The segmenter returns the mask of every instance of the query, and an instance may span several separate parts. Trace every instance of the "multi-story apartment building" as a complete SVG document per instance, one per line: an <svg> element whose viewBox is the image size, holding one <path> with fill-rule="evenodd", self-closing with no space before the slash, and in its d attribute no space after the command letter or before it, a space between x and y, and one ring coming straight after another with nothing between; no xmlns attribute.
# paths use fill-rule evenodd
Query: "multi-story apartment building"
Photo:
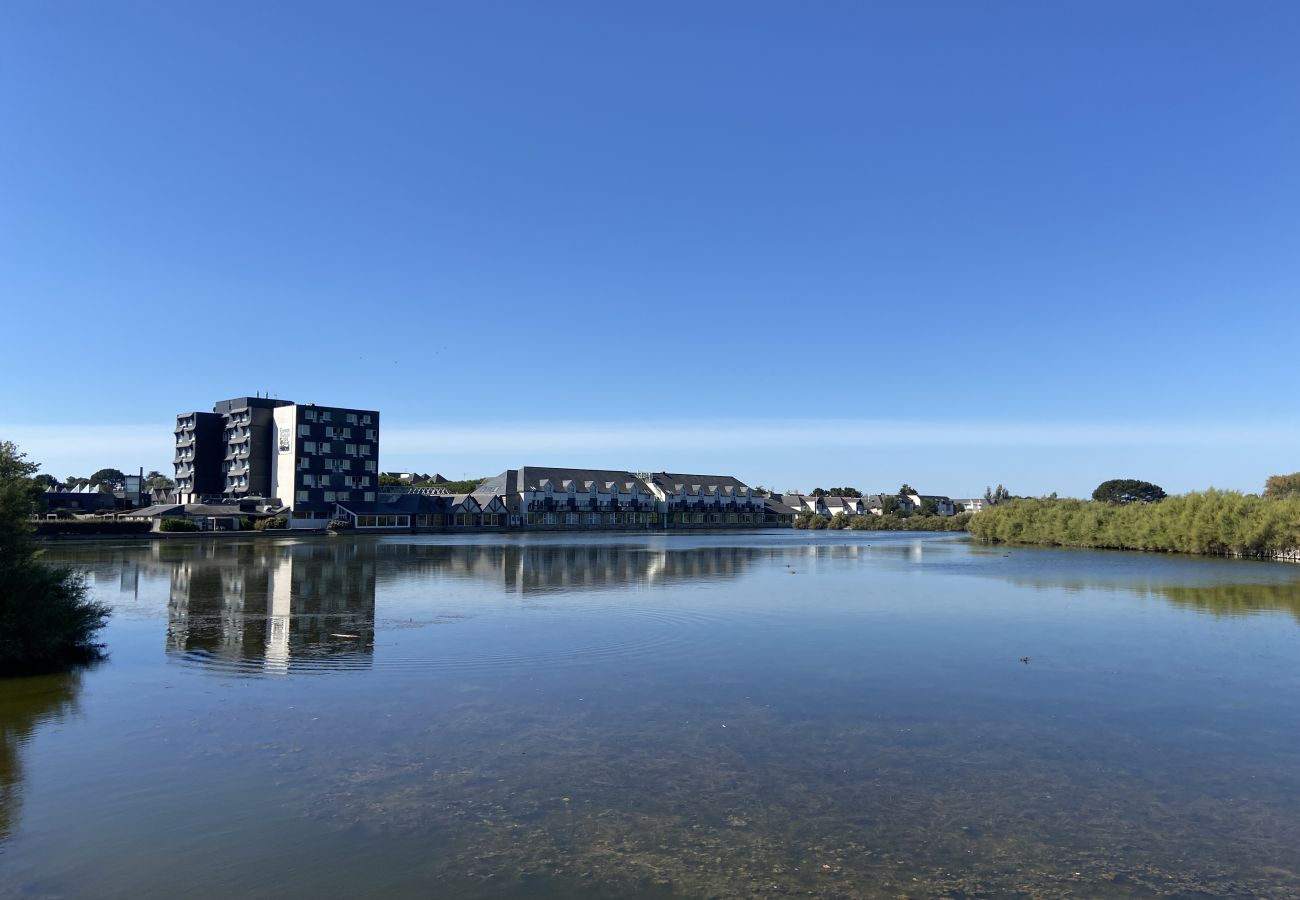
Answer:
<svg viewBox="0 0 1300 900"><path fill-rule="evenodd" d="M318 525L333 516L338 503L375 501L378 484L379 430L379 412L298 403L278 408L274 412L275 441L270 493L292 508L293 521Z"/></svg>
<svg viewBox="0 0 1300 900"><path fill-rule="evenodd" d="M755 525L764 523L765 499L752 488L732 476L686 474L660 472L641 475L663 506L663 521L666 526L711 525Z"/></svg>
<svg viewBox="0 0 1300 900"><path fill-rule="evenodd" d="M254 497L273 497L271 477L273 410L293 404L287 401L259 397L251 398L244 397L217 402L213 412L223 417L225 451L223 459L225 479L222 494L231 498Z"/></svg>
<svg viewBox="0 0 1300 900"><path fill-rule="evenodd" d="M177 415L175 469L179 503L195 503L218 496L228 499L263 497L290 508L292 521L318 525L331 517L337 502L374 500L378 479L378 411L301 404L258 396L218 401L212 413L194 412Z"/></svg>
<svg viewBox="0 0 1300 900"><path fill-rule="evenodd" d="M196 411L179 414L176 418L174 467L177 501L181 503L198 503L201 499L220 496L224 492L225 481L223 473L224 446L223 441L224 418L217 413Z"/></svg>

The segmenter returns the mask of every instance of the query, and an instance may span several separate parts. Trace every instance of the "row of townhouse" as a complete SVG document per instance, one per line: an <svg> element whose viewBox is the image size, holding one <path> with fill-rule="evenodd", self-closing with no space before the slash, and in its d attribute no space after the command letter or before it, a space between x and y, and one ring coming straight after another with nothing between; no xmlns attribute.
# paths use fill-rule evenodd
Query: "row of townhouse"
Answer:
<svg viewBox="0 0 1300 900"><path fill-rule="evenodd" d="M945 496L913 493L900 495L868 495L858 498L853 497L786 494L781 497L783 503L800 513L809 513L831 518L838 514L848 516L883 515L887 507L915 514L932 504L938 516L954 516L959 510L957 502Z"/></svg>
<svg viewBox="0 0 1300 900"><path fill-rule="evenodd" d="M471 494L446 494L420 489L381 491L374 501L338 502L336 516L361 529L419 529L502 528L530 530L612 529L623 530L788 526L797 512L730 476L545 467L524 467L508 470L481 483Z"/></svg>

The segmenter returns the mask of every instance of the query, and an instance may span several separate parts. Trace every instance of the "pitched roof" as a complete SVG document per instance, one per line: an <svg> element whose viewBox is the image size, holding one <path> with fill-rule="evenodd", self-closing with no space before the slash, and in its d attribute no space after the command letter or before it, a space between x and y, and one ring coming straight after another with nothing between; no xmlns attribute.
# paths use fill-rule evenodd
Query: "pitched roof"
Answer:
<svg viewBox="0 0 1300 900"><path fill-rule="evenodd" d="M610 484L617 484L621 492L630 491L634 486L643 491L648 490L646 484L637 476L629 471L549 467L526 467L506 471L481 483L474 493L512 494L521 491L531 491L544 490L548 482L555 490L566 491L569 483L573 483L576 489L587 490L590 483L596 483L599 490L608 491Z"/></svg>
<svg viewBox="0 0 1300 900"><path fill-rule="evenodd" d="M732 476L724 475L705 475L678 473L658 472L650 474L650 481L666 493L676 493L683 487L691 494L699 493L702 488L711 493L715 490L721 491L726 488L737 489L748 489L748 485Z"/></svg>

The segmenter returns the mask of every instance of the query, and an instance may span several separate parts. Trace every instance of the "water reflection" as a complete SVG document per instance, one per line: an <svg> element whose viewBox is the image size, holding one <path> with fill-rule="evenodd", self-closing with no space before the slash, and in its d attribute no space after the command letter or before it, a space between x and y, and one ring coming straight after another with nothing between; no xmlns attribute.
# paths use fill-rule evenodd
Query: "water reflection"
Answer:
<svg viewBox="0 0 1300 900"><path fill-rule="evenodd" d="M502 587L506 592L521 594L613 589L631 586L661 586L684 582L731 580L740 577L755 560L773 558L783 551L751 547L699 547L674 550L642 544L615 543L595 544L567 544L441 545L415 544L380 544L371 546L386 573L427 576L432 575L478 579Z"/></svg>
<svg viewBox="0 0 1300 900"><path fill-rule="evenodd" d="M212 544L195 548L195 552L165 561L170 577L167 641L167 652L244 671L287 672L292 667L355 667L367 665L373 652L375 625L375 564L372 553L363 552L357 545L341 542L312 542L292 544Z"/></svg>
<svg viewBox="0 0 1300 900"><path fill-rule="evenodd" d="M4 840L16 826L21 808L23 788L22 753L39 727L61 718L74 707L81 688L82 672L75 671L38 677L5 679L0 694L0 841Z"/></svg>
<svg viewBox="0 0 1300 900"><path fill-rule="evenodd" d="M83 778L85 790L44 790L67 775L54 758L29 766L25 818L0 857L0 896L165 894L177 872L219 894L487 897L614 896L1218 896L1300 896L1300 653L1289 617L1243 624L1168 611L1181 606L1229 616L1296 607L1296 569L1150 556L979 549L945 536L787 535L445 542L408 536L204 541L63 552L149 625L121 629L113 662L101 668L66 752L82 774L91 757L111 759L112 778ZM164 620L169 659L237 674L364 666L359 678L229 679L175 669L149 678ZM1113 592L1092 605L1068 594L1087 589Z"/></svg>

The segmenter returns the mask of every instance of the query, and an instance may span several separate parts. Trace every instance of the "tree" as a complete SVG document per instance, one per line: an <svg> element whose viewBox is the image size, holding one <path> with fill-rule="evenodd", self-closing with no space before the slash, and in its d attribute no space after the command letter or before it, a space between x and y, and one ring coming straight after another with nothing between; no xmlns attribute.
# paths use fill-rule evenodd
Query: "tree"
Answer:
<svg viewBox="0 0 1300 900"><path fill-rule="evenodd" d="M175 484L173 480L155 470L145 474L144 486L152 491L170 491L175 488Z"/></svg>
<svg viewBox="0 0 1300 900"><path fill-rule="evenodd" d="M851 487L844 486L840 487L833 487L829 489L817 488L812 491L812 495L820 497L827 496L858 498L862 496L860 491Z"/></svg>
<svg viewBox="0 0 1300 900"><path fill-rule="evenodd" d="M905 482L899 489L898 496L907 496L918 493L915 489Z"/></svg>
<svg viewBox="0 0 1300 900"><path fill-rule="evenodd" d="M0 671L29 671L92 658L100 652L100 645L93 643L94 636L107 620L109 608L91 599L84 579L71 568L48 566L38 561L31 520L42 490L33 476L38 468L10 441L0 443Z"/></svg>
<svg viewBox="0 0 1300 900"><path fill-rule="evenodd" d="M59 481L54 477L44 473L34 475L33 480L44 489L59 487Z"/></svg>
<svg viewBox="0 0 1300 900"><path fill-rule="evenodd" d="M91 486L107 487L110 491L122 489L125 485L126 475L119 470L111 468L105 468L95 472L90 478L88 482Z"/></svg>
<svg viewBox="0 0 1300 900"><path fill-rule="evenodd" d="M882 515L892 515L898 510L899 506L898 497L889 495L881 495L880 499L881 505Z"/></svg>
<svg viewBox="0 0 1300 900"><path fill-rule="evenodd" d="M1265 484L1264 494L1266 498L1275 499L1300 494L1300 472L1284 475L1274 475L1269 477Z"/></svg>
<svg viewBox="0 0 1300 900"><path fill-rule="evenodd" d="M1159 486L1149 482L1133 479L1113 479L1101 483L1093 492L1092 499L1096 501L1123 504L1137 502L1150 503L1165 499L1167 495Z"/></svg>
<svg viewBox="0 0 1300 900"><path fill-rule="evenodd" d="M70 475L65 478L63 483L68 490L74 490L83 487L89 483L89 479L83 477Z"/></svg>
<svg viewBox="0 0 1300 900"><path fill-rule="evenodd" d="M1003 503L1011 499L1010 493L1002 484L998 484L996 488L986 487L984 498L986 504L993 506Z"/></svg>
<svg viewBox="0 0 1300 900"><path fill-rule="evenodd" d="M938 514L938 504L936 500L928 498L922 501L920 508L920 514L923 516L933 516Z"/></svg>

